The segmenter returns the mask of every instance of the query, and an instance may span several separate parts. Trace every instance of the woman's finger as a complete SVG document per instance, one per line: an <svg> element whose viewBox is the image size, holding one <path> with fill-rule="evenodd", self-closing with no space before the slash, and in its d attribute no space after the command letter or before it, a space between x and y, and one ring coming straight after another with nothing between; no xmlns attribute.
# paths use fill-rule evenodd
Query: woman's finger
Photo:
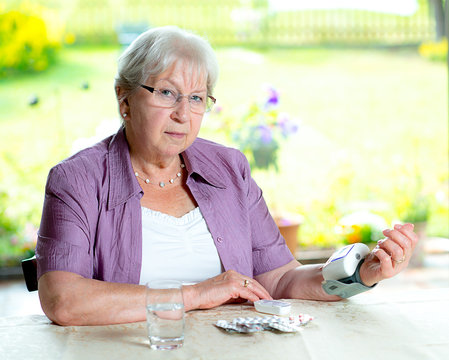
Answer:
<svg viewBox="0 0 449 360"><path fill-rule="evenodd" d="M261 299L272 299L270 295L257 281L253 279L240 276L239 278L235 278L227 280L223 285L225 291L229 291L233 298L241 297L250 301L257 301Z"/></svg>
<svg viewBox="0 0 449 360"><path fill-rule="evenodd" d="M417 234L414 231L414 225L409 223L407 223L403 225L395 225L395 230L400 231L403 235L407 237L411 243L411 247L413 251L419 239Z"/></svg>
<svg viewBox="0 0 449 360"><path fill-rule="evenodd" d="M418 241L418 237L416 233L413 232L414 226L408 223L403 225L398 224L394 226L394 230L385 230L384 233L389 239L399 245L403 250L403 256L398 258L399 251L394 249L395 247L390 243L384 245L390 246L387 251L391 251L390 253L395 261L395 264L406 262L411 258L413 251Z"/></svg>
<svg viewBox="0 0 449 360"><path fill-rule="evenodd" d="M389 278L395 275L395 270L394 268L392 259L388 253L380 247L376 247L373 251L372 253L377 257L380 263L380 272L383 278Z"/></svg>
<svg viewBox="0 0 449 360"><path fill-rule="evenodd" d="M384 239L379 241L377 246L382 249L390 256L393 261L400 261L404 259L406 255L405 250L396 242L389 238Z"/></svg>
<svg viewBox="0 0 449 360"><path fill-rule="evenodd" d="M393 230L388 229L383 231L384 235L389 239L394 242L403 249L404 253L405 252L411 248L411 241L407 236L403 234L398 230L395 229Z"/></svg>
<svg viewBox="0 0 449 360"><path fill-rule="evenodd" d="M226 304L235 304L244 303L248 301L249 300L239 297L237 298L232 298L225 302L223 303Z"/></svg>
<svg viewBox="0 0 449 360"><path fill-rule="evenodd" d="M259 297L259 298L264 299L272 299L271 295L268 292L260 283L253 279L249 278L245 278L244 280L243 278L243 287L251 291Z"/></svg>
<svg viewBox="0 0 449 360"><path fill-rule="evenodd" d="M258 282L254 279L243 275L233 270L229 270L222 274L224 280L229 282L233 284L233 290L239 293L242 291L246 294L248 290L255 294L259 297L265 299L272 299L270 295L266 289Z"/></svg>

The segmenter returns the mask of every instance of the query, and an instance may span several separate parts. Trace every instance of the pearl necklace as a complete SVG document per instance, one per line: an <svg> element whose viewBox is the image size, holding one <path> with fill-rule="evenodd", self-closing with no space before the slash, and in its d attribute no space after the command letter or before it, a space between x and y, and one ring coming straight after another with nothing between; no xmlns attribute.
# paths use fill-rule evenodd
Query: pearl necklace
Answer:
<svg viewBox="0 0 449 360"><path fill-rule="evenodd" d="M136 177L142 180L147 184L150 184L150 179L141 177L137 171L134 173ZM177 173L176 176L168 180L168 183L173 184L176 179L180 177L181 177L182 174L181 171ZM161 180L158 184L161 188L165 187L166 183L162 181ZM182 162L180 165L181 170L185 168L185 166Z"/></svg>

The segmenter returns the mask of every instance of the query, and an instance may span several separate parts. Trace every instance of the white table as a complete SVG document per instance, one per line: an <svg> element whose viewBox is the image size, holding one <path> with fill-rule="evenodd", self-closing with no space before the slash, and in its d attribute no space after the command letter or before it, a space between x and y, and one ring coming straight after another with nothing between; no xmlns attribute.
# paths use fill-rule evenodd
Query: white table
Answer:
<svg viewBox="0 0 449 360"><path fill-rule="evenodd" d="M250 334L230 334L211 325L219 319L232 320L233 318L259 315L251 305L228 305L209 310L189 312L186 316L186 332L184 348L171 351L158 351L149 349L145 322L121 325L89 327L61 327L53 324L43 315L0 318L0 359L109 359L286 359L374 359L378 360L399 359L449 359L449 288L400 293L389 299L368 292L343 301L334 303L293 300L292 313L306 313L314 316L314 320L303 328L301 332L293 334L266 331Z"/></svg>

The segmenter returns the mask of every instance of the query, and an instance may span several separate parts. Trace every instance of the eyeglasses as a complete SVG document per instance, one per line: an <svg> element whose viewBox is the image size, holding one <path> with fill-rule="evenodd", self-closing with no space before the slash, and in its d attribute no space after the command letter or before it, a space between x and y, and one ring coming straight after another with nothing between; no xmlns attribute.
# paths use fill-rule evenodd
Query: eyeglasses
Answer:
<svg viewBox="0 0 449 360"><path fill-rule="evenodd" d="M140 86L150 92L154 95L153 104L156 106L167 108L171 108L175 106L177 102L181 101L182 97L187 97L190 105L190 110L194 113L198 114L202 114L211 110L216 101L214 97L204 94L196 94L184 95L173 90L169 89L158 89L141 84Z"/></svg>

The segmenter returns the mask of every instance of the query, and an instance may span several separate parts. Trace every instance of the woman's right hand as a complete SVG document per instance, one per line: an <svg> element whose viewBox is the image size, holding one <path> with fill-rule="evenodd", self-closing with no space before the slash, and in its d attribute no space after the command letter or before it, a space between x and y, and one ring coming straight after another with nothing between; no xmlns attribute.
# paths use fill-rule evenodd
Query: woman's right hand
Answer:
<svg viewBox="0 0 449 360"><path fill-rule="evenodd" d="M197 284L183 287L183 291L184 303L186 311L196 309L207 309L215 307L225 303L251 301L253 302L262 299L272 299L269 293L262 285L252 278L245 276L233 270L229 270L221 274Z"/></svg>

